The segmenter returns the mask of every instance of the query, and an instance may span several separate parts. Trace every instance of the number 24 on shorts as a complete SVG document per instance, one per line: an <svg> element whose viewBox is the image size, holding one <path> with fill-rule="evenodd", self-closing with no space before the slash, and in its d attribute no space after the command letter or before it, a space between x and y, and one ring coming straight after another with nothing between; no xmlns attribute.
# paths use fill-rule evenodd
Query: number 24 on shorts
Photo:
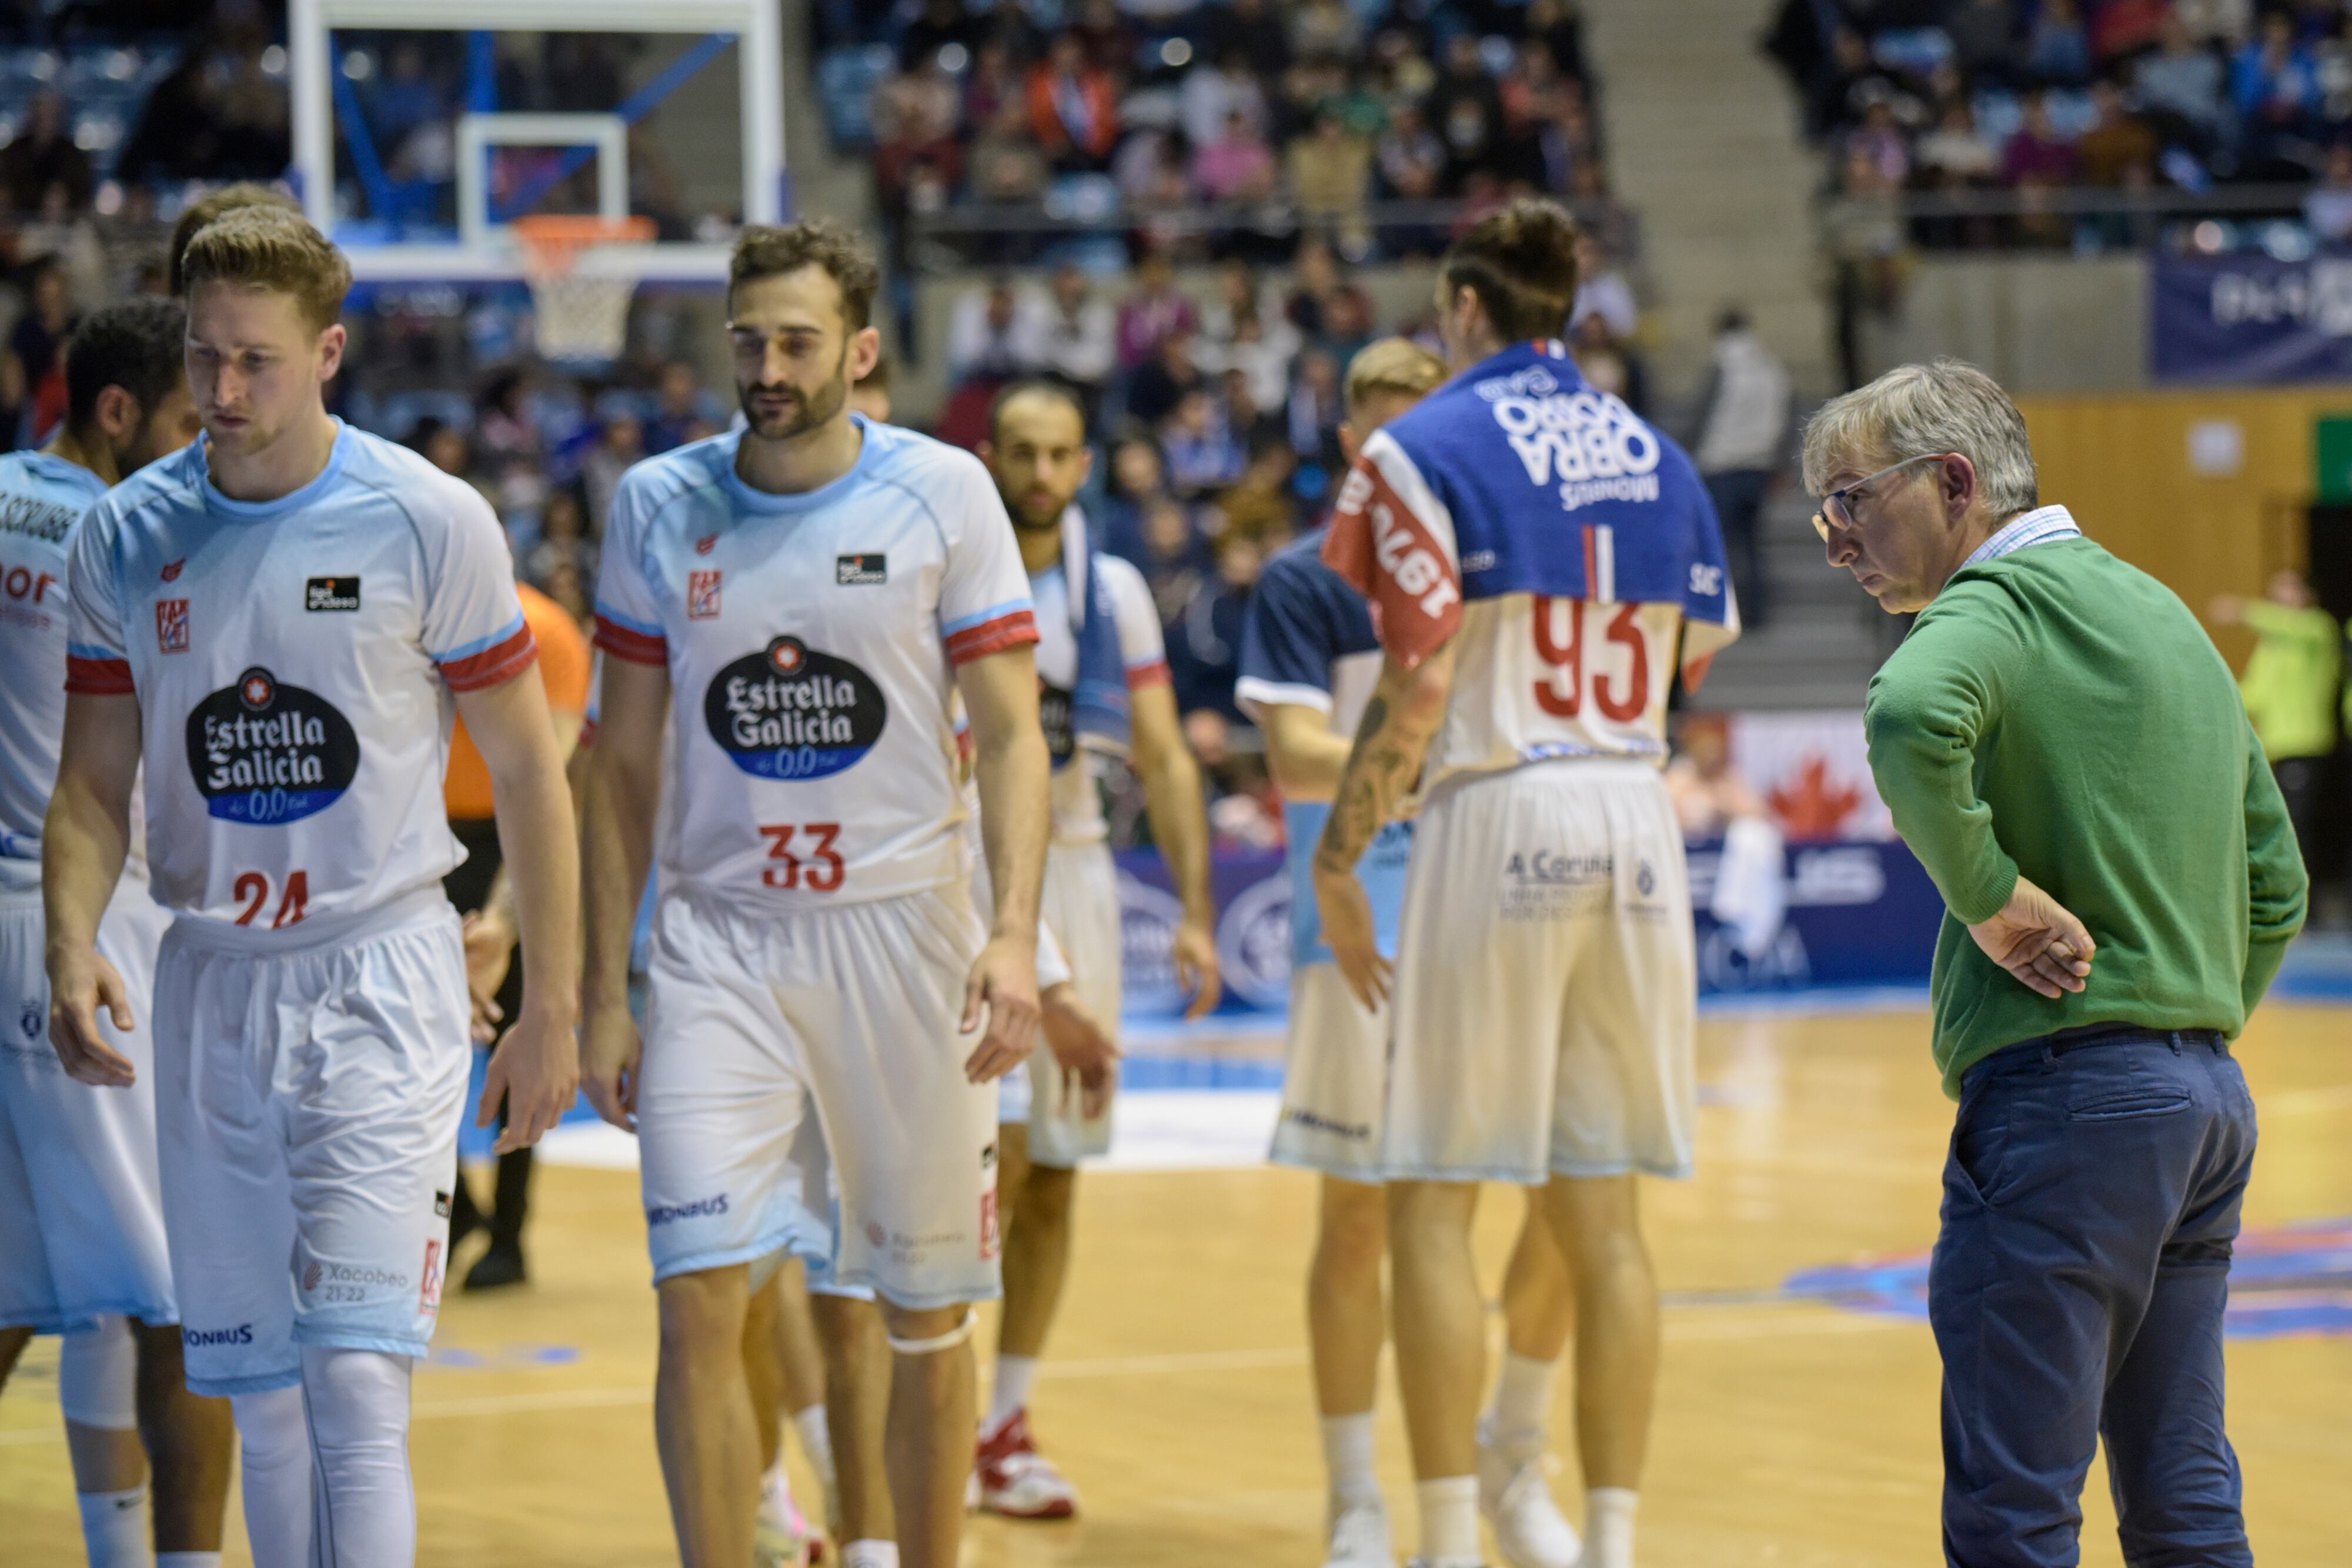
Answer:
<svg viewBox="0 0 2352 1568"><path fill-rule="evenodd" d="M798 824L761 824L757 830L769 842L768 861L774 862L762 868L761 883L770 888L829 893L840 889L845 877L845 861L834 847L842 829L838 822ZM803 854L794 852L795 838L804 832L815 841Z"/></svg>

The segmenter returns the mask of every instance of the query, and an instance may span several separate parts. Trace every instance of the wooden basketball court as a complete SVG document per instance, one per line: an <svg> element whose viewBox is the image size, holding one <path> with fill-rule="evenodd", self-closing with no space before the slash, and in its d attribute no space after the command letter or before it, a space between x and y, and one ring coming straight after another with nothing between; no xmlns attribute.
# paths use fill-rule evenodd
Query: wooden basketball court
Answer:
<svg viewBox="0 0 2352 1568"><path fill-rule="evenodd" d="M1937 1561L1937 1358L1924 1320L1868 1312L1782 1289L1799 1270L1923 1252L1931 1240L1949 1111L1927 1059L1924 1012L1754 1014L1702 1020L1699 1176L1645 1188L1650 1234L1669 1300L1661 1405L1640 1525L1643 1562L1656 1568L1718 1568L1736 1563L1869 1568ZM1304 1347L1302 1292L1314 1182L1297 1172L1260 1168L1093 1174L1083 1186L1074 1279L1033 1408L1044 1441L1083 1490L1085 1518L1061 1526L976 1522L966 1556L972 1567L1309 1568L1319 1561L1322 1484ZM550 1167L537 1188L528 1289L489 1298L448 1297L433 1362L416 1375L414 1443L422 1516L420 1562L440 1566L675 1563L650 1429L655 1316L633 1175ZM2240 1297L2342 1326L2231 1341L2231 1412L2255 1549L2268 1568L2336 1568L2352 1558L2342 1490L2352 1467L2352 1256L2342 1247L2302 1278L2292 1269ZM2263 1145L2245 1221L2263 1228L2352 1216L2352 1013L2280 1004L2263 1010L2240 1049L2262 1113ZM79 1562L79 1531L56 1406L54 1341L38 1343L0 1405L0 1563ZM1381 1460L1404 1545L1411 1542L1410 1479L1392 1392L1383 1393ZM1517 1194L1490 1188L1479 1221L1490 1289L1521 1209ZM2084 1563L2118 1563L2103 1475L2095 1469L2085 1503ZM1558 1482L1572 1517L1581 1503L1570 1469ZM229 1562L247 1562L234 1521ZM1854 1285L1867 1295L1898 1270ZM1564 1399L1553 1428L1569 1442Z"/></svg>

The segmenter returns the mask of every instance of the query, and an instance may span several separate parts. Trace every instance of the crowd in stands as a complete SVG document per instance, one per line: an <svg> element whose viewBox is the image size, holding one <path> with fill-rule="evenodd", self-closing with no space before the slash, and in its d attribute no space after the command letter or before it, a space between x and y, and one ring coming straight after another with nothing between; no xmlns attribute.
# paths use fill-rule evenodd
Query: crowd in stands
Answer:
<svg viewBox="0 0 2352 1568"><path fill-rule="evenodd" d="M812 11L834 137L844 147L871 146L877 183L892 223L960 205L1041 208L1061 215L1126 219L1160 246L1271 263L1287 258L1302 228L1326 230L1342 256L1434 253L1453 226L1431 211L1379 220L1374 203L1495 204L1517 193L1542 193L1597 204L1607 197L1580 15L1573 0L915 0L894 6L820 3ZM1029 260L1019 238L1000 240L991 260Z"/></svg>
<svg viewBox="0 0 2352 1568"><path fill-rule="evenodd" d="M2352 244L2352 10L2340 0L1785 0L1767 45L1801 90L1807 131L1826 152L1833 255L1864 265L1903 246L2089 247L2148 245L2159 231L2130 212L2068 213L2047 199L2062 188L2203 194L2220 185L2309 184L2304 214L2320 244ZM1967 212L1959 202L1906 224L1892 200L1904 193L2017 192L2006 212Z"/></svg>

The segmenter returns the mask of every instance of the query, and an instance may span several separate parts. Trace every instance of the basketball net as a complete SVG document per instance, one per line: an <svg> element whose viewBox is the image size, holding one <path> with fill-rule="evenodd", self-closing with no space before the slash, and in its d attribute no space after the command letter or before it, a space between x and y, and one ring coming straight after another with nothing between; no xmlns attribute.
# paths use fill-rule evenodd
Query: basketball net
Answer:
<svg viewBox="0 0 2352 1568"><path fill-rule="evenodd" d="M608 247L649 242L656 233L653 220L639 215L609 220L596 215L527 215L515 219L512 228L534 304L534 336L538 353L546 361L610 362L625 349L628 309L639 277L634 270L607 264L585 272L577 265L587 253L599 250L616 257L625 253Z"/></svg>

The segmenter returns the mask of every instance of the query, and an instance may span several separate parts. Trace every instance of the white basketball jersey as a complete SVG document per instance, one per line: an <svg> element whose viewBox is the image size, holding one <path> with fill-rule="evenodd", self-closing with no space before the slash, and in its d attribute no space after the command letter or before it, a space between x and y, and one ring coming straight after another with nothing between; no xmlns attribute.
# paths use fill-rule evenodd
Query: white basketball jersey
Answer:
<svg viewBox="0 0 2352 1568"><path fill-rule="evenodd" d="M1060 843L1094 843L1108 837L1098 781L1106 758L1079 743L1070 720L1072 695L1078 683L1079 656L1076 623L1081 612L1072 606L1067 571L1059 563L1028 579L1034 603L1039 641L1035 655L1041 695L1041 709L1054 767L1051 793L1053 840ZM1149 588L1139 571L1125 559L1093 551L1087 567L1102 574L1115 617L1122 664L1129 691L1170 680L1162 632Z"/></svg>
<svg viewBox="0 0 2352 1568"><path fill-rule="evenodd" d="M1010 523L986 471L972 455L907 430L859 420L864 444L851 472L812 493L782 496L751 488L734 471L741 432L730 432L640 463L623 478L609 516L597 595L598 644L611 656L667 667L673 696L656 857L665 877L749 909L805 908L894 896L947 883L967 872L952 708L954 665L1036 641L1030 596Z"/></svg>
<svg viewBox="0 0 2352 1568"><path fill-rule="evenodd" d="M341 424L326 468L307 486L273 502L236 502L210 484L205 441L151 465L102 497L74 534L68 573L72 604L68 690L137 695L142 719L150 863L156 899L184 915L280 931L320 914L365 912L439 879L464 857L447 828L442 791L457 692L493 686L527 670L537 653L517 600L507 541L490 507L475 490L403 447Z"/></svg>
<svg viewBox="0 0 2352 1568"><path fill-rule="evenodd" d="M28 451L0 457L0 669L9 673L0 686L0 891L37 888L42 826L57 773L64 716L68 607L66 582L68 540L72 528L107 487L98 476L80 465L50 455Z"/></svg>

